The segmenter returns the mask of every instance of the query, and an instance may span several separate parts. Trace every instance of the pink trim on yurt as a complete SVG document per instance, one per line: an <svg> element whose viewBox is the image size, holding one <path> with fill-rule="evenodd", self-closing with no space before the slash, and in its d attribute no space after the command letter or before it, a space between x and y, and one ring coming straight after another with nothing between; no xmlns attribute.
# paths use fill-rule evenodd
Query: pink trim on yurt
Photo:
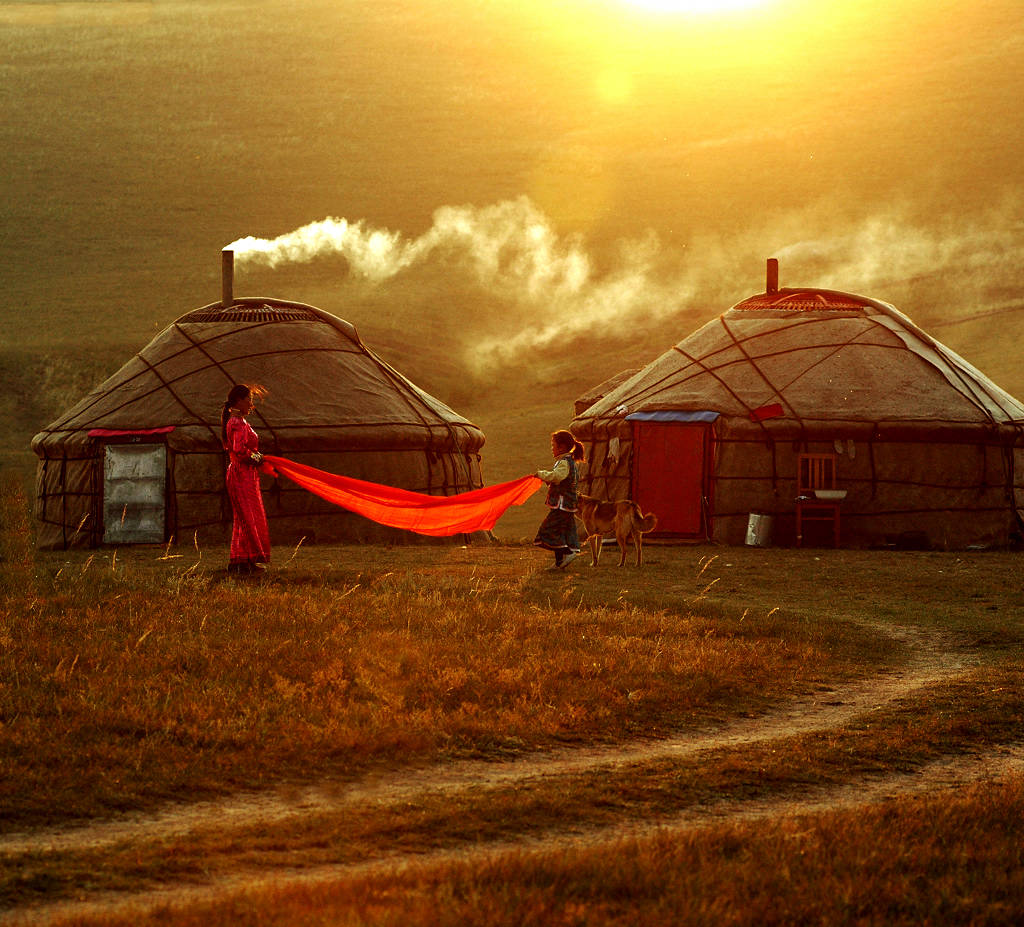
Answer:
<svg viewBox="0 0 1024 927"><path fill-rule="evenodd" d="M109 437L132 436L142 436L160 434L166 434L174 430L174 425L145 429L138 429L132 430L95 428L88 432L88 437Z"/></svg>

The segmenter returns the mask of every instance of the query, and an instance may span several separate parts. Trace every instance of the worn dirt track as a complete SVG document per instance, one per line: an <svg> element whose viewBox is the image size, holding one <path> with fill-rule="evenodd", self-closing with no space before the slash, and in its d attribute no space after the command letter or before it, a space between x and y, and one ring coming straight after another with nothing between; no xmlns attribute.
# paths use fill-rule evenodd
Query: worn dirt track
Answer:
<svg viewBox="0 0 1024 927"><path fill-rule="evenodd" d="M716 729L653 741L644 741L591 748L568 748L502 762L468 761L374 775L356 783L316 785L228 797L224 800L173 807L152 815L132 815L83 827L34 831L0 837L0 861L15 862L20 855L94 849L121 843L185 836L191 831L265 825L357 804L413 801L419 796L478 790L666 757L693 755L712 750L779 740L799 734L834 729L925 686L955 677L977 662L977 655L954 635L939 631L879 624L878 629L904 643L911 657L904 667L847 685L823 690L763 717L739 720ZM515 851L544 850L644 836L664 828L695 828L729 821L813 813L879 802L898 796L931 792L1024 771L1024 745L1001 748L980 756L939 761L913 773L873 776L851 785L810 791L799 799L728 802L689 810L669 820L633 820L611 827L555 832L542 836L411 855L399 854L354 865L333 865L271 872L239 871L206 885L174 884L135 893L106 894L0 913L0 925L58 924L69 918L104 913L128 914L157 907L211 902L238 892L351 878Z"/></svg>

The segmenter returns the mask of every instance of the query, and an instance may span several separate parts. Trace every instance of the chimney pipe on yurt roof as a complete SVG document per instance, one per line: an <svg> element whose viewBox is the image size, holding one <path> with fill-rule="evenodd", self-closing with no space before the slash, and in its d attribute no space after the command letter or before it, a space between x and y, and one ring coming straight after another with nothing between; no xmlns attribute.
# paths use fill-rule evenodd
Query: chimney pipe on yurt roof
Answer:
<svg viewBox="0 0 1024 927"><path fill-rule="evenodd" d="M779 269L778 264L778 259L772 258L768 258L767 264L766 294L773 294L778 292Z"/></svg>
<svg viewBox="0 0 1024 927"><path fill-rule="evenodd" d="M227 309L234 303L233 292L233 274L234 252L229 249L222 249L222 295L221 300L222 308Z"/></svg>

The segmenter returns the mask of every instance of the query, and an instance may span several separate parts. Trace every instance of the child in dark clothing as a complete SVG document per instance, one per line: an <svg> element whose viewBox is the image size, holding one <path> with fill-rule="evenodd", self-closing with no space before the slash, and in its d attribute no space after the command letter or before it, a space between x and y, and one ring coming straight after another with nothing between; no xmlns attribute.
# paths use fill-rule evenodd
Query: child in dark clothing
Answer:
<svg viewBox="0 0 1024 927"><path fill-rule="evenodd" d="M582 445L568 430L560 430L551 434L551 448L555 463L551 469L538 469L535 475L549 485L546 501L549 511L538 531L534 544L554 552L555 560L553 568L564 569L580 552L575 517L577 506L578 463L584 461L584 450Z"/></svg>

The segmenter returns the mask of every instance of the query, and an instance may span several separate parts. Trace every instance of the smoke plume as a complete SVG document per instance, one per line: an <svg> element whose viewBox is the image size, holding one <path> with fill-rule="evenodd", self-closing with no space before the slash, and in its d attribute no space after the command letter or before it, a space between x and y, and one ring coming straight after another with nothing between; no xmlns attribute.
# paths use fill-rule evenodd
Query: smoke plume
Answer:
<svg viewBox="0 0 1024 927"><path fill-rule="evenodd" d="M771 255L780 259L780 285L835 288L885 300L925 323L980 311L1003 299L1015 286L1024 243L1024 227L1015 201L968 220L923 221L899 207L857 220L838 220L830 203L769 217L728 235L693 233L684 245L667 247L655 232L617 242L610 257L596 259L579 235L562 235L527 197L485 206L446 206L436 210L431 227L417 238L341 218L325 218L273 239L243 238L229 245L239 263L251 262L271 267L333 255L345 258L350 276L373 289L401 286L404 293L428 289L444 324L455 312L467 364L477 367L570 342L578 336L609 336L663 325L669 340L662 347L684 337L693 327L764 287L764 260ZM670 323L685 316L689 324L677 331ZM435 300L439 288L447 299Z"/></svg>

